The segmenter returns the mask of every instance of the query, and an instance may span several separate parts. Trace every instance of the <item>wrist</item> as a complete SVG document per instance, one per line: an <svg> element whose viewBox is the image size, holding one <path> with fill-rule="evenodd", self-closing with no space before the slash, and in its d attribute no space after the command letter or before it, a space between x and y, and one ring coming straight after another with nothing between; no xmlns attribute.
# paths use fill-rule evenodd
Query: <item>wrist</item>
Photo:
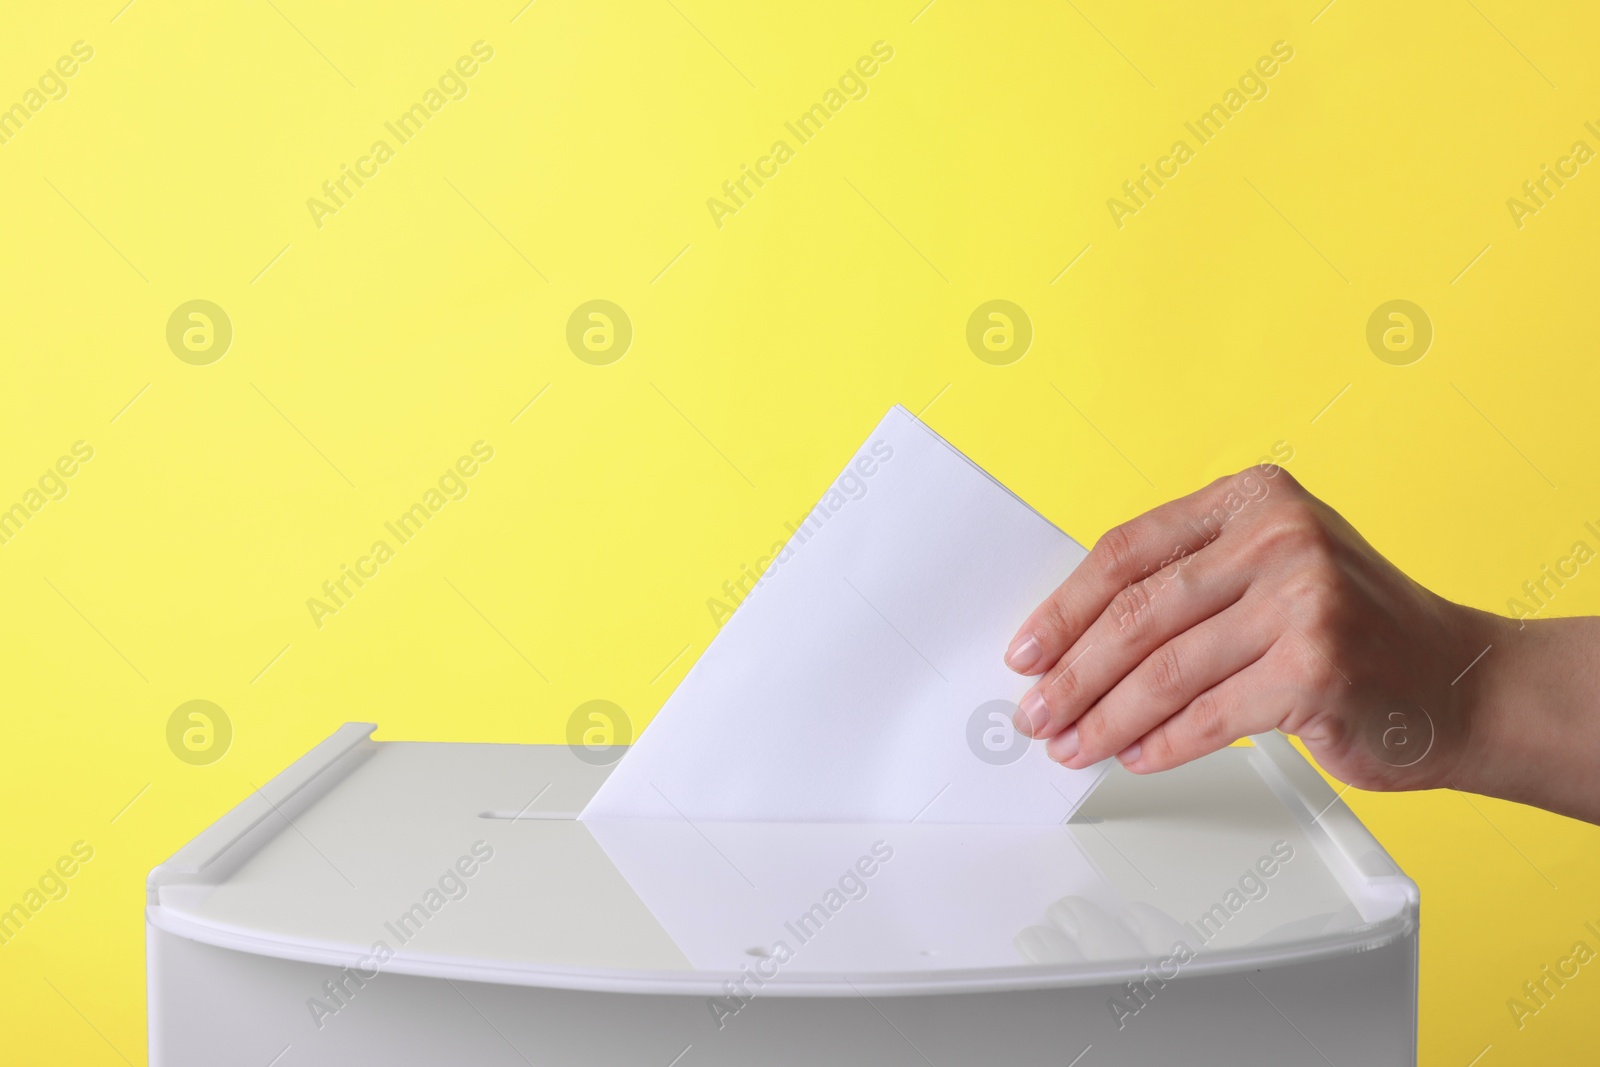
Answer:
<svg viewBox="0 0 1600 1067"><path fill-rule="evenodd" d="M1460 736L1459 750L1442 786L1489 795L1499 795L1504 785L1502 764L1509 762L1505 736L1510 730L1507 711L1511 706L1510 695L1516 691L1519 666L1514 652L1520 647L1525 653L1527 642L1513 639L1525 635L1516 621L1475 609L1458 606L1463 618L1457 642L1458 658L1464 670L1450 683L1453 723Z"/></svg>
<svg viewBox="0 0 1600 1067"><path fill-rule="evenodd" d="M1600 802L1584 784L1593 778L1592 755L1600 750L1600 715L1596 715L1597 655L1600 651L1600 620L1587 618L1520 621L1464 608L1470 615L1464 630L1476 650L1489 649L1455 684L1458 719L1464 729L1464 743L1447 784L1454 788L1538 806L1592 821L1600 816Z"/></svg>

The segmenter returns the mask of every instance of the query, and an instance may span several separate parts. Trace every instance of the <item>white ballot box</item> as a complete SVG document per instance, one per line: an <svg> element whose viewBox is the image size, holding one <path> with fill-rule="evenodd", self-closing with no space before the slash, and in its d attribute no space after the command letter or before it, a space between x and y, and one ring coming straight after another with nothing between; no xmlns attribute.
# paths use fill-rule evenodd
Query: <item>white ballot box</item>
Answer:
<svg viewBox="0 0 1600 1067"><path fill-rule="evenodd" d="M157 1067L464 1064L695 1067L702 1065L963 1065L1250 1064L1373 1067L1415 1063L1419 891L1307 762L1280 735L1266 735L1169 772L1140 778L1116 768L1067 823L749 823L680 819L578 821L575 817L611 770L588 751L565 746L375 742L371 724L347 724L150 873L147 911L150 1062Z"/></svg>

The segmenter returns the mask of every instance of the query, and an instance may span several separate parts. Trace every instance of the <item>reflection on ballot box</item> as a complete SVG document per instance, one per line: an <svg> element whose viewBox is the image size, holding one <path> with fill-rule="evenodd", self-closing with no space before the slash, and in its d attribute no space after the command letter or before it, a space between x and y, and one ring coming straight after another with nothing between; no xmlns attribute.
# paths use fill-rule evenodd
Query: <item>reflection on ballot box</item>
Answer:
<svg viewBox="0 0 1600 1067"><path fill-rule="evenodd" d="M1418 890L1285 738L1269 734L1158 777L1112 772L1072 819L1057 825L813 822L738 823L696 819L576 820L611 769L560 746L375 742L370 724L348 724L151 872L147 913L151 1062L159 1067L237 1063L427 1063L740 1064L1016 1064L1060 1067L1091 1046L1094 1064L1150 1062L1398 1065L1415 1063Z"/></svg>

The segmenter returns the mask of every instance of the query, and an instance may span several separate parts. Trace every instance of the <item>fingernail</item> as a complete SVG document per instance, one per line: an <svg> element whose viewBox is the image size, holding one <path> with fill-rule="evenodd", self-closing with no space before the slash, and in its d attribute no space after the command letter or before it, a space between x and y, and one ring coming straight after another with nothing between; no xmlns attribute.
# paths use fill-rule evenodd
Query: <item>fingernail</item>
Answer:
<svg viewBox="0 0 1600 1067"><path fill-rule="evenodd" d="M1005 658L1006 663L1010 669L1020 673L1027 673L1032 669L1040 658L1041 650L1040 644L1033 634L1029 633L1013 643Z"/></svg>
<svg viewBox="0 0 1600 1067"><path fill-rule="evenodd" d="M1050 743L1049 756L1058 762L1065 763L1078 755L1080 748L1077 724L1073 724Z"/></svg>
<svg viewBox="0 0 1600 1067"><path fill-rule="evenodd" d="M1126 766L1130 766L1138 760L1141 752L1141 745L1138 741L1124 749L1118 756L1118 760Z"/></svg>
<svg viewBox="0 0 1600 1067"><path fill-rule="evenodd" d="M1049 715L1042 692L1036 688L1028 693L1022 700L1017 717L1017 727L1031 737L1038 737L1049 724Z"/></svg>

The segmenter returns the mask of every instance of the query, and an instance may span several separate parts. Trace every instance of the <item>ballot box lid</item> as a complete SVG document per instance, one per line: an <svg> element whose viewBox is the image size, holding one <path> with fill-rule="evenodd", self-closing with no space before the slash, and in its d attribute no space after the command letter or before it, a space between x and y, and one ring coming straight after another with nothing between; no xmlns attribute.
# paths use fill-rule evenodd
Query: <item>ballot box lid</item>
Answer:
<svg viewBox="0 0 1600 1067"><path fill-rule="evenodd" d="M234 951L359 969L550 988L717 996L732 988L775 996L902 995L1107 984L1143 976L1232 972L1372 950L1416 934L1418 891L1334 791L1281 734L1263 735L1169 772L1138 777L1116 768L1073 818L1060 825L996 825L579 821L576 816L610 769L591 752L566 746L377 741L372 724L350 723L245 799L149 875L147 921L165 932Z"/></svg>

